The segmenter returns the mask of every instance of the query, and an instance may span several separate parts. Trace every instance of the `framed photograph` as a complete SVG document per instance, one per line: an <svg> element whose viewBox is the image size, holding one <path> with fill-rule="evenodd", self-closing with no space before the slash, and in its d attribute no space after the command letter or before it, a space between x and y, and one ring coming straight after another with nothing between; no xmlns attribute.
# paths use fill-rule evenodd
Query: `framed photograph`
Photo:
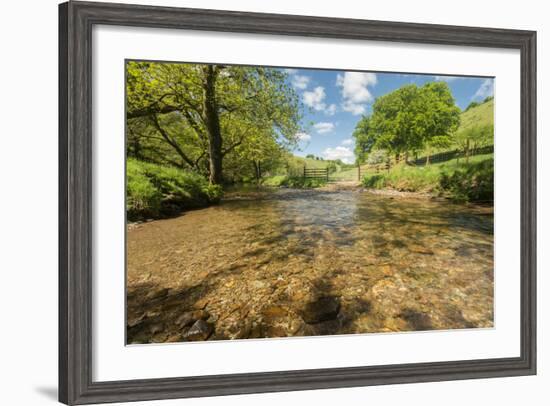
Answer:
<svg viewBox="0 0 550 406"><path fill-rule="evenodd" d="M68 1L59 7L59 296L59 400L67 405L526 375L536 374L536 161L536 32L527 31Z"/></svg>

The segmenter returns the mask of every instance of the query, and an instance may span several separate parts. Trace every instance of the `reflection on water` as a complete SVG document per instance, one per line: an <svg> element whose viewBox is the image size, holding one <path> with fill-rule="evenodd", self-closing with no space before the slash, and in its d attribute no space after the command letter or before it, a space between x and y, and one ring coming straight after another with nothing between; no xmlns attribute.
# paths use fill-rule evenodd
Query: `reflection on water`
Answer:
<svg viewBox="0 0 550 406"><path fill-rule="evenodd" d="M231 192L221 205L185 213L181 217L130 226L128 232L128 343L272 337L484 327L493 326L493 208L456 205L446 202L386 197L355 190L299 190L284 189Z"/></svg>

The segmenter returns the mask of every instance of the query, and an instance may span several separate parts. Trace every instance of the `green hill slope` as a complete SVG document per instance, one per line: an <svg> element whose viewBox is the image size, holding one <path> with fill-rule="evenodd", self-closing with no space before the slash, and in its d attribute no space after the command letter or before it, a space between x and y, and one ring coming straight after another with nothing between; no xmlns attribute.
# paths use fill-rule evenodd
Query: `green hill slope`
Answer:
<svg viewBox="0 0 550 406"><path fill-rule="evenodd" d="M457 132L459 132L467 130L477 126L481 126L494 125L494 100L492 99L479 105L471 108L461 113L460 124L459 128Z"/></svg>

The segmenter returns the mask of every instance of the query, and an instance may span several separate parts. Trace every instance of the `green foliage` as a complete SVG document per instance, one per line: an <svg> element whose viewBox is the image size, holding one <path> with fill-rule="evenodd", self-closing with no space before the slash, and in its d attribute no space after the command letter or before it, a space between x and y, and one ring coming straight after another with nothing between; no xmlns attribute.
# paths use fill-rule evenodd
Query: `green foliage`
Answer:
<svg viewBox="0 0 550 406"><path fill-rule="evenodd" d="M304 178L300 176L277 175L266 178L263 183L263 186L276 187L301 188L315 188L323 186L327 183L326 179L316 178Z"/></svg>
<svg viewBox="0 0 550 406"><path fill-rule="evenodd" d="M362 182L365 187L377 189L389 188L401 191L434 193L451 198L453 200L463 202L488 202L493 200L493 155L486 155L472 158L469 163L463 163L449 162L427 166L410 166L403 164L395 166L388 172L368 173L364 176Z"/></svg>
<svg viewBox="0 0 550 406"><path fill-rule="evenodd" d="M294 89L288 82L286 73L277 69L258 67L174 63L139 62L132 61L127 63L127 100L128 156L140 159L191 170L205 176L211 175L212 164L217 162L224 172L223 177L228 181L237 181L244 177L258 176L260 172L252 163L267 171L274 167L284 151L295 145L301 117L299 99ZM206 90L213 87L213 97L206 98Z"/></svg>
<svg viewBox="0 0 550 406"><path fill-rule="evenodd" d="M286 175L276 175L265 178L264 181L263 179L262 185L272 187L280 187L286 181L287 177Z"/></svg>
<svg viewBox="0 0 550 406"><path fill-rule="evenodd" d="M402 87L375 100L372 116L365 117L359 122L353 134L356 141L356 155L360 162L364 162L371 151L377 149L384 149L393 154L420 150L429 145L441 145L449 142L451 136L458 127L460 118L460 109L456 106L450 90L447 84L443 82L430 82L421 87L413 84Z"/></svg>
<svg viewBox="0 0 550 406"><path fill-rule="evenodd" d="M204 185L201 187L201 191L205 194L208 200L208 203L215 204L220 202L221 198L223 195L223 187L220 185L215 185L209 184L205 186Z"/></svg>
<svg viewBox="0 0 550 406"><path fill-rule="evenodd" d="M292 177L285 177L283 181L280 184L280 186L292 188L315 188L323 186L327 183L326 179L316 178Z"/></svg>
<svg viewBox="0 0 550 406"><path fill-rule="evenodd" d="M223 191L219 185L211 185L200 175L173 167L162 166L157 164L149 163L130 158L127 162L127 195L126 204L128 219L132 220L161 217L173 215L183 210L187 209L203 207L220 201Z"/></svg>
<svg viewBox="0 0 550 406"><path fill-rule="evenodd" d="M354 150L356 159L360 164L366 162L368 156L374 148L377 140L377 134L372 129L370 123L370 117L364 116L357 124L352 135L355 139L355 146Z"/></svg>
<svg viewBox="0 0 550 406"><path fill-rule="evenodd" d="M388 172L384 172L371 174L367 173L363 179L363 186L376 189L387 188L392 188L400 191L415 192L432 192L437 188L440 172L438 169L433 166L423 167L410 167L406 165L397 165Z"/></svg>
<svg viewBox="0 0 550 406"><path fill-rule="evenodd" d="M127 177L127 189L126 206L129 219L134 219L139 216L146 217L155 217L159 214L162 197L160 190L156 188L151 179L146 174L143 166L136 160L128 160L126 169Z"/></svg>
<svg viewBox="0 0 550 406"><path fill-rule="evenodd" d="M380 164L386 162L390 158L385 150L375 150L368 154L366 161L366 163L370 165L375 165Z"/></svg>
<svg viewBox="0 0 550 406"><path fill-rule="evenodd" d="M453 200L461 202L471 201L482 202L493 202L494 198L494 162L492 158L484 161L474 163L468 166L459 168L451 173L442 173L440 180L440 184L441 190L447 193Z"/></svg>

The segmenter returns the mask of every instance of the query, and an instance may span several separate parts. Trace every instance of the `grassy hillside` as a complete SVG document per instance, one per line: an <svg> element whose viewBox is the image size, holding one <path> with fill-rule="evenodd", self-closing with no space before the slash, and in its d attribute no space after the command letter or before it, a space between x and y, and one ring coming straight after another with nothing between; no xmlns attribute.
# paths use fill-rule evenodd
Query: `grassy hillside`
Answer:
<svg viewBox="0 0 550 406"><path fill-rule="evenodd" d="M466 131L464 130L470 129L477 126L481 126L494 125L494 98L488 101L477 106L473 107L468 110L461 113L460 125L457 132Z"/></svg>
<svg viewBox="0 0 550 406"><path fill-rule="evenodd" d="M289 158L289 162L293 165L297 167L303 168L305 164L306 168L315 169L320 169L325 168L330 165L334 165L337 169L344 169L346 165L343 165L336 161L330 160L319 160L311 158L306 158L293 155Z"/></svg>
<svg viewBox="0 0 550 406"><path fill-rule="evenodd" d="M303 166L304 165L306 165L308 169L309 168L315 169L320 168L325 168L330 161L320 160L310 158L306 158L295 156L294 155L292 159L296 162L296 164Z"/></svg>

